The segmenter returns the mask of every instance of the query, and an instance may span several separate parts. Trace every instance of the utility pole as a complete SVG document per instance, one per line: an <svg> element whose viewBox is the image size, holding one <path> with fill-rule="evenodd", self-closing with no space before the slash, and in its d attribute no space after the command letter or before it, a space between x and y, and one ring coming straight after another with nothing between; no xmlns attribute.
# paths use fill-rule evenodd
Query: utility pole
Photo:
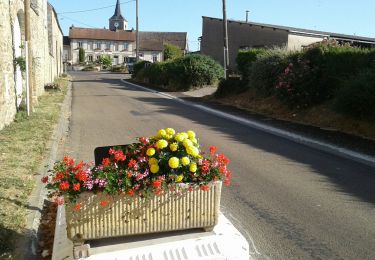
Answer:
<svg viewBox="0 0 375 260"><path fill-rule="evenodd" d="M246 10L246 23L248 23L248 13L251 11L247 10Z"/></svg>
<svg viewBox="0 0 375 260"><path fill-rule="evenodd" d="M138 0L136 0L136 60L138 63L139 59L139 50L140 46L139 39L139 30L138 13Z"/></svg>
<svg viewBox="0 0 375 260"><path fill-rule="evenodd" d="M226 7L226 0L222 0L223 6L223 29L224 47L224 64L223 62L224 68L224 76L226 80L227 78L227 71L229 64L228 45L228 30L227 26Z"/></svg>
<svg viewBox="0 0 375 260"><path fill-rule="evenodd" d="M31 46L31 40L30 19L30 0L24 0L25 23L25 41L27 52L28 57L27 58L28 63L27 66L28 70L26 74L27 74L28 78L27 79L29 87L28 96L28 101L27 99L29 111L33 111L33 90L32 69L32 54L30 46Z"/></svg>

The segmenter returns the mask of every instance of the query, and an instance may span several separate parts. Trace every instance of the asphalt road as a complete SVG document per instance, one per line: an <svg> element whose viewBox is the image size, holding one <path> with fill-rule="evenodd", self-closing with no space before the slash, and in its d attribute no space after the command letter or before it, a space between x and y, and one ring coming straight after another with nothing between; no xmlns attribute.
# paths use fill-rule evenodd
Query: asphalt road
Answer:
<svg viewBox="0 0 375 260"><path fill-rule="evenodd" d="M161 128L172 127L180 131L192 129L196 131L203 146L215 145L231 159L231 168L234 174L232 185L224 188L221 209L249 241L253 257L257 259L375 259L375 169L368 166L278 137L205 112L179 102L125 84L120 81L121 75L94 73L74 73L72 111L69 136L65 148L66 152L82 160L92 161L94 147L130 143L138 136L151 135Z"/></svg>

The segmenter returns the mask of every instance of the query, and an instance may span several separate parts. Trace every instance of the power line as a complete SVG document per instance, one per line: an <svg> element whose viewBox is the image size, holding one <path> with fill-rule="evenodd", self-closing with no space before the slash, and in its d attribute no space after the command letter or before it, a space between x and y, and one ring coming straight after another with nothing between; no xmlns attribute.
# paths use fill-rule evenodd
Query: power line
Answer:
<svg viewBox="0 0 375 260"><path fill-rule="evenodd" d="M72 20L70 21L77 22L77 23L93 28L97 28L94 26L92 26L82 22L66 16L65 15L61 15L61 17L64 17L59 19L65 19Z"/></svg>
<svg viewBox="0 0 375 260"><path fill-rule="evenodd" d="M113 7L117 5L110 5L108 6L92 9L83 10L77 11L71 11L58 13L56 13L60 15L63 14L70 14L77 13L88 12L100 10ZM128 0L130 1L120 2L120 4L124 4L136 1L137 0Z"/></svg>

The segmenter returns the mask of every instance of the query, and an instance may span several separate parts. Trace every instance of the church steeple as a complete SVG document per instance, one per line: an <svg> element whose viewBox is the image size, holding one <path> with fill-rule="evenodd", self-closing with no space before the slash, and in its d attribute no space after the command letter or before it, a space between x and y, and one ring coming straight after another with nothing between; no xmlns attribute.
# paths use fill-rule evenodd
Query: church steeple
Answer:
<svg viewBox="0 0 375 260"><path fill-rule="evenodd" d="M120 2L121 1L117 0L116 7L114 14L111 18L112 19L121 19L125 20L122 15L121 11L121 7Z"/></svg>
<svg viewBox="0 0 375 260"><path fill-rule="evenodd" d="M113 31L120 30L126 30L127 28L127 22L125 18L123 16L121 12L121 5L120 0L117 0L116 6L114 14L109 20L109 29Z"/></svg>

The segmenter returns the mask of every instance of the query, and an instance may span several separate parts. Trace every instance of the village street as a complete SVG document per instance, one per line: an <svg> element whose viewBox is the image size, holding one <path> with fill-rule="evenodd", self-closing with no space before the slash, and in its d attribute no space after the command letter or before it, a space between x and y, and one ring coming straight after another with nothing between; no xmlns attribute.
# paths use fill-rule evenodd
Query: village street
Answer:
<svg viewBox="0 0 375 260"><path fill-rule="evenodd" d="M93 153L94 147L130 143L137 137L151 135L161 128L171 127L179 131L193 130L197 133L201 145L206 148L211 145L215 145L231 159L230 167L233 172L233 184L223 189L221 210L234 224L248 240L253 258L261 259L374 259L375 229L375 192L373 188L375 184L375 170L371 167L296 143L205 112L193 107L122 82L123 74L74 72L73 77L73 89L72 110L69 135L64 148L65 152L80 160L94 161Z"/></svg>

